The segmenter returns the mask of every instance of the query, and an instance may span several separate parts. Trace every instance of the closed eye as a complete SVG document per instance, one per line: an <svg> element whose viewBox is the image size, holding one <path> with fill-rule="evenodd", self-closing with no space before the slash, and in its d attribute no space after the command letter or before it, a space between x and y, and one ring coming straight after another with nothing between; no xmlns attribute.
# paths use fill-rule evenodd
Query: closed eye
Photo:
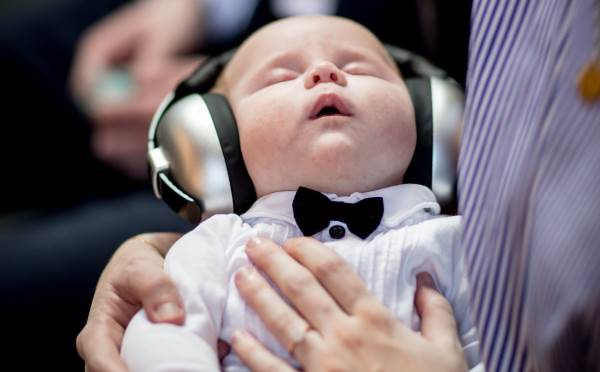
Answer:
<svg viewBox="0 0 600 372"><path fill-rule="evenodd" d="M265 81L265 86L268 86L296 79L300 74L290 69L282 68L275 68L267 73Z"/></svg>
<svg viewBox="0 0 600 372"><path fill-rule="evenodd" d="M343 71L348 74L361 76L361 75L378 77L379 74L376 68L368 64L364 63L358 63L354 62L348 64L343 67Z"/></svg>

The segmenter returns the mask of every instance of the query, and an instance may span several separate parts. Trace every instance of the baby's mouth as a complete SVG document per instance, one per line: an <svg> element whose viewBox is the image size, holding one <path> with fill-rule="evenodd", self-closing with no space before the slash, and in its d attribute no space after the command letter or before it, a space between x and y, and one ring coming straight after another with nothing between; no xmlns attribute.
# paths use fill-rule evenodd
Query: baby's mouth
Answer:
<svg viewBox="0 0 600 372"><path fill-rule="evenodd" d="M312 120L330 116L351 116L350 112L342 98L335 94L323 94L317 99L309 117Z"/></svg>
<svg viewBox="0 0 600 372"><path fill-rule="evenodd" d="M342 115L340 111L334 106L327 106L323 108L317 113L316 118L327 116Z"/></svg>

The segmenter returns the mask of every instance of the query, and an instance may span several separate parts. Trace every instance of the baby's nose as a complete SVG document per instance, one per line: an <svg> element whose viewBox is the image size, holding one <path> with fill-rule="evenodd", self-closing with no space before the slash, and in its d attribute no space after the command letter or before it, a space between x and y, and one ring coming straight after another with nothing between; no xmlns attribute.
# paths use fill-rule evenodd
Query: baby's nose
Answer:
<svg viewBox="0 0 600 372"><path fill-rule="evenodd" d="M305 81L305 88L309 89L321 83L335 83L342 86L346 86L347 82L344 73L333 63L324 61L319 63L315 65L311 68L306 76Z"/></svg>

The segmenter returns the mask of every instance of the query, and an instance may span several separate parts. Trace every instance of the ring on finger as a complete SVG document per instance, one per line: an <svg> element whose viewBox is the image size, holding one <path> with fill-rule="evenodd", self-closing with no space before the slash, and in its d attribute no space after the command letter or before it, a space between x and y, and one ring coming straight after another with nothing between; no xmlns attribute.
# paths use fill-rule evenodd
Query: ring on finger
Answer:
<svg viewBox="0 0 600 372"><path fill-rule="evenodd" d="M288 340L287 349L290 355L293 355L294 351L299 344L303 342L307 335L311 327L305 326L306 327L292 329L288 336Z"/></svg>

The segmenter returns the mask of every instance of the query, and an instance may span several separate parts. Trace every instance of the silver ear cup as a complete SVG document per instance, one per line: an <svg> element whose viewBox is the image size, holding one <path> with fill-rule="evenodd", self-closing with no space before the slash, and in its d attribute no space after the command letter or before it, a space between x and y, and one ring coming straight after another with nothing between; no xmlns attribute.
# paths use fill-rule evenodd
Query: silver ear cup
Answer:
<svg viewBox="0 0 600 372"><path fill-rule="evenodd" d="M167 108L163 115L153 123L154 136L149 143L150 148L149 157L154 189L157 196L164 199L164 191L161 186L173 187L187 198L188 202L194 203L201 207L200 216L196 216L183 210L177 211L189 220L204 219L216 213L231 213L234 209L232 194L226 163L212 117L202 96L198 94L191 94L178 100ZM197 206L186 205L178 208L197 208Z"/></svg>
<svg viewBox="0 0 600 372"><path fill-rule="evenodd" d="M432 190L441 206L451 204L455 196L458 155L463 122L464 96L461 88L451 80L432 77L431 82L432 115L433 133L432 176Z"/></svg>

